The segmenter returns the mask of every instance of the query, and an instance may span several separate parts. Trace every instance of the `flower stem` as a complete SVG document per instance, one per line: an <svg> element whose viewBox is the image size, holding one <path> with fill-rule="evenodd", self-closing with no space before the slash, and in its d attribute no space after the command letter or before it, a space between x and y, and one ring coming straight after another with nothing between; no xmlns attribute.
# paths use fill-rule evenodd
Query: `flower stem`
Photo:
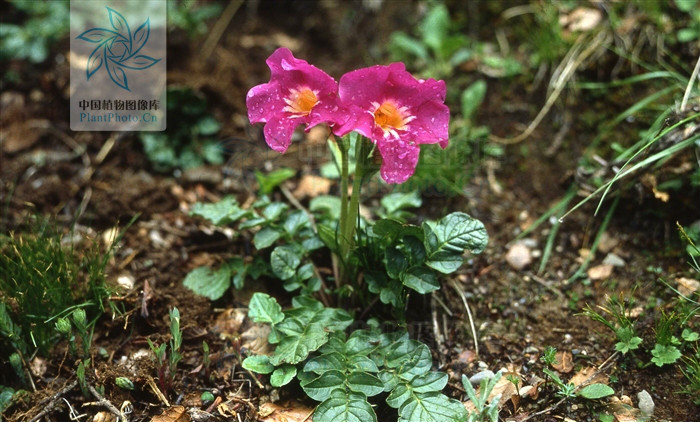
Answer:
<svg viewBox="0 0 700 422"><path fill-rule="evenodd" d="M342 273L341 285L346 285L348 276L351 272L348 269L351 254L354 244L355 231L357 227L362 183L368 170L369 161L369 157L371 150L371 144L365 138L359 138L355 146L356 157L355 170L352 191L349 202L347 193L348 183L347 161L349 145L345 146L345 153L343 153L343 163L341 187L341 213L339 229L339 234L340 258L343 266ZM343 148L340 149L342 154Z"/></svg>

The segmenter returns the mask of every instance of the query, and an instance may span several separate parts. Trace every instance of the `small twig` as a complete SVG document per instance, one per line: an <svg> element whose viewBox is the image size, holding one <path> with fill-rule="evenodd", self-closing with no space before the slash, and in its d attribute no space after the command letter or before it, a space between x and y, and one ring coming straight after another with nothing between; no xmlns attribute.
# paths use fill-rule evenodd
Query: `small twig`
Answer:
<svg viewBox="0 0 700 422"><path fill-rule="evenodd" d="M310 211L300 203L286 187L280 184L279 188L280 190L290 203L296 208L302 211L306 214L310 221L312 227L315 233L318 233L317 228L314 217Z"/></svg>
<svg viewBox="0 0 700 422"><path fill-rule="evenodd" d="M467 299L463 292L454 279L450 279L451 285L455 289L461 298L467 313L469 321L473 339L475 348L475 352L478 357L479 352L478 339L477 334L473 318Z"/></svg>
<svg viewBox="0 0 700 422"><path fill-rule="evenodd" d="M35 422L39 420L52 411L55 407L57 402L59 402L63 395L74 389L78 383L77 379L59 391L48 398L42 400L35 406L44 408L41 411L31 419L30 418L29 422ZM47 402L48 404L44 406Z"/></svg>
<svg viewBox="0 0 700 422"><path fill-rule="evenodd" d="M118 421L126 422L126 416L110 402L105 399L90 383L87 386L91 394L98 400L100 404L107 408L110 412L116 416Z"/></svg>
<svg viewBox="0 0 700 422"><path fill-rule="evenodd" d="M444 345L444 337L440 330L439 324L437 318L437 310L435 305L437 302L435 299L435 295L431 293L431 311L432 321L433 335L437 344L439 361L439 365L440 367L444 366L443 356L446 352L446 349Z"/></svg>
<svg viewBox="0 0 700 422"><path fill-rule="evenodd" d="M201 59L205 60L209 58L223 34L238 10L244 1L242 0L232 0L222 13L220 17L214 25L203 45L201 51Z"/></svg>
<svg viewBox="0 0 700 422"><path fill-rule="evenodd" d="M559 297L565 297L564 293L560 290L554 287L544 279L533 273L529 273L531 274L528 274L534 281L541 285L555 294Z"/></svg>
<svg viewBox="0 0 700 422"><path fill-rule="evenodd" d="M166 407L170 407L170 403L160 390L154 381L152 377L148 376L147 379L147 383L154 393L159 399Z"/></svg>

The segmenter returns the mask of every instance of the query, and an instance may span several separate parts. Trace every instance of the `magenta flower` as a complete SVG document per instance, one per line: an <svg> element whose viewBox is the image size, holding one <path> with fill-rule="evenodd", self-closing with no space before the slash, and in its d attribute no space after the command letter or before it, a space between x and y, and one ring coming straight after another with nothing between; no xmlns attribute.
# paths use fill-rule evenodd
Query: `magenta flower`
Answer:
<svg viewBox="0 0 700 422"><path fill-rule="evenodd" d="M288 49L279 47L266 61L271 71L271 77L268 83L251 88L246 97L248 116L252 124L264 122L264 134L266 142L273 150L284 153L290 145L292 133L298 125L305 124L307 131L317 124L324 123L334 124L340 120L344 121L345 113L341 113L337 97L337 84L334 79L321 70L300 59L296 59Z"/></svg>
<svg viewBox="0 0 700 422"><path fill-rule="evenodd" d="M381 173L384 180L389 183L402 183L414 173L419 156L419 145L437 143L444 149L448 143L449 108L444 104L446 92L445 81L427 80L418 80L405 70L404 63L394 63L387 66L374 66L350 72L342 76L339 83L339 97L344 106L351 110L349 119L334 126L334 133L340 137L354 130L372 140L376 144L382 158Z"/></svg>

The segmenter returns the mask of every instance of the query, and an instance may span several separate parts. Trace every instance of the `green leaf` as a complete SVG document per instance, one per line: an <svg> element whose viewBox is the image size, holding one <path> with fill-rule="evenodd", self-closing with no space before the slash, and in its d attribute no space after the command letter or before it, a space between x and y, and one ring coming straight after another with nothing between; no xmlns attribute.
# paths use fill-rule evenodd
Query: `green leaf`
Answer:
<svg viewBox="0 0 700 422"><path fill-rule="evenodd" d="M253 240L254 245L256 249L261 250L270 246L276 242L280 238L282 234L279 230L271 227L264 227L255 234Z"/></svg>
<svg viewBox="0 0 700 422"><path fill-rule="evenodd" d="M254 355L246 358L242 363L243 368L259 374L268 374L272 373L275 369L273 365L269 362L269 357L265 355Z"/></svg>
<svg viewBox="0 0 700 422"><path fill-rule="evenodd" d="M425 61L429 60L429 53L423 44L419 41L401 32L392 32L390 39L391 51L395 51L397 50L405 52Z"/></svg>
<svg viewBox="0 0 700 422"><path fill-rule="evenodd" d="M295 170L288 168L282 168L275 170L266 175L256 169L255 176L258 181L261 194L269 194L279 185L296 174Z"/></svg>
<svg viewBox="0 0 700 422"><path fill-rule="evenodd" d="M241 209L236 199L231 196L226 196L218 202L209 204L200 203L196 203L191 207L190 215L196 215L207 219L216 225L224 225L238 220L244 217L250 216L252 213L247 210Z"/></svg>
<svg viewBox="0 0 700 422"><path fill-rule="evenodd" d="M659 367L661 367L666 364L672 364L676 362L681 356L680 352L675 346L669 345L662 345L657 343L654 348L651 352L654 357L650 360L654 363Z"/></svg>
<svg viewBox="0 0 700 422"><path fill-rule="evenodd" d="M427 255L427 265L443 273L448 274L457 270L462 264L462 254L466 249L476 254L481 253L487 245L488 235L483 223L462 212L456 212L448 215L436 223L429 222L423 223L424 239Z"/></svg>
<svg viewBox="0 0 700 422"><path fill-rule="evenodd" d="M293 365L288 364L284 364L279 367L275 369L270 378L270 384L274 387L279 387L283 386L287 384L296 376L297 372L297 368Z"/></svg>
<svg viewBox="0 0 700 422"><path fill-rule="evenodd" d="M447 384L449 377L447 373L439 372L429 372L425 374L414 378L410 382L412 389L417 393L424 393L436 391L441 391Z"/></svg>
<svg viewBox="0 0 700 422"><path fill-rule="evenodd" d="M440 372L428 372L426 374L414 377L410 382L404 381L398 381L390 394L387 398L387 404L392 407L397 409L404 405L414 394L421 393L439 392L446 386L448 379L448 374Z"/></svg>
<svg viewBox="0 0 700 422"><path fill-rule="evenodd" d="M313 417L313 422L377 422L376 414L364 395L360 393L356 393L340 389L336 389L331 393L330 397L321 403L315 410Z"/></svg>
<svg viewBox="0 0 700 422"><path fill-rule="evenodd" d="M271 363L276 366L283 362L294 364L301 362L307 358L310 353L316 350L328 341L328 333L321 324L305 324L295 318L285 320L285 336L281 338L273 356L271 358Z"/></svg>
<svg viewBox="0 0 700 422"><path fill-rule="evenodd" d="M333 370L324 372L324 373L310 382L302 385L302 387L307 395L314 400L319 401L323 401L329 398L333 390L343 388L345 381L345 376L341 371Z"/></svg>
<svg viewBox="0 0 700 422"><path fill-rule="evenodd" d="M457 400L451 399L439 392L431 392L429 393L413 393L410 397L399 410L399 422L413 422L417 421L424 422L463 422L467 417L467 412L463 404Z"/></svg>
<svg viewBox="0 0 700 422"><path fill-rule="evenodd" d="M360 371L351 372L347 375L346 384L351 391L362 393L368 397L370 397L382 393L384 389L384 384L379 378L374 375Z"/></svg>
<svg viewBox="0 0 700 422"><path fill-rule="evenodd" d="M281 307L274 298L264 293L256 292L253 295L249 303L249 310L248 315L254 322L261 323L276 324L282 321L284 318Z"/></svg>
<svg viewBox="0 0 700 422"><path fill-rule="evenodd" d="M213 135L219 132L220 127L220 123L212 116L207 116L200 119L196 124L194 129L196 130L198 134L203 135Z"/></svg>
<svg viewBox="0 0 700 422"><path fill-rule="evenodd" d="M432 7L420 25L420 31L423 42L435 52L440 52L443 43L447 36L450 23L449 13L445 5L440 4Z"/></svg>
<svg viewBox="0 0 700 422"><path fill-rule="evenodd" d="M405 258L403 253L395 246L390 246L385 250L386 266L386 270L389 277L394 279L399 278L399 275L407 268L408 264L408 260Z"/></svg>
<svg viewBox="0 0 700 422"><path fill-rule="evenodd" d="M282 213L288 209L287 205L281 202L272 202L263 209L262 214L270 223L278 219Z"/></svg>
<svg viewBox="0 0 700 422"><path fill-rule="evenodd" d="M336 370L342 371L346 369L347 363L345 356L337 352L330 352L316 357L308 361L304 367L304 372L312 372L320 375L327 371Z"/></svg>
<svg viewBox="0 0 700 422"><path fill-rule="evenodd" d="M620 327L616 332L617 337L620 341L615 345L615 349L620 352L624 354L632 350L636 350L642 342L641 338L636 336L632 327Z"/></svg>
<svg viewBox="0 0 700 422"><path fill-rule="evenodd" d="M340 198L333 196L326 195L322 195L314 198L310 200L309 206L309 210L315 213L320 212L325 213L329 219L335 221L339 219L341 206Z"/></svg>
<svg viewBox="0 0 700 422"><path fill-rule="evenodd" d="M614 394L614 390L610 387L604 384L596 383L597 384L592 384L585 387L579 391L578 395L584 398L589 399L599 399L605 397L610 396Z"/></svg>
<svg viewBox="0 0 700 422"><path fill-rule="evenodd" d="M674 0L675 3L678 9L684 12L689 13L698 7L698 0Z"/></svg>
<svg viewBox="0 0 700 422"><path fill-rule="evenodd" d="M397 342L388 347L385 360L385 366L396 371L397 375L406 380L411 380L414 376L421 375L429 371L432 365L432 357L429 349L426 345L414 340L406 340Z"/></svg>
<svg viewBox="0 0 700 422"><path fill-rule="evenodd" d="M416 291L421 294L426 294L440 289L440 285L434 272L424 267L418 266L410 268L405 272L401 274L401 282L406 286Z"/></svg>
<svg viewBox="0 0 700 422"><path fill-rule="evenodd" d="M419 208L422 204L422 200L417 191L410 191L412 192L405 193L399 192L386 195L379 201L386 211L387 217L394 217L398 212L407 208Z"/></svg>
<svg viewBox="0 0 700 422"><path fill-rule="evenodd" d="M685 328L682 333L681 337L687 342L692 342L696 341L700 339L700 335L696 332L694 332L687 328Z"/></svg>
<svg viewBox="0 0 700 422"><path fill-rule="evenodd" d="M284 246L279 246L272 251L270 258L270 262L273 273L282 280L286 280L292 278L296 273L297 268L301 262L301 257L298 255L295 247L291 245L282 245Z"/></svg>
<svg viewBox="0 0 700 422"><path fill-rule="evenodd" d="M0 386L0 414L3 413L5 409L9 408L12 403L12 399L14 395L15 391L10 387ZM374 420L376 421L376 416Z"/></svg>
<svg viewBox="0 0 700 422"><path fill-rule="evenodd" d="M231 284L231 277L232 269L227 265L222 265L218 270L212 271L210 267L199 267L188 273L183 282L184 286L193 291L195 294L206 297L213 301L220 299L229 288Z"/></svg>
<svg viewBox="0 0 700 422"><path fill-rule="evenodd" d="M290 213L284 223L284 229L290 236L294 236L300 229L310 226L310 221L307 215L303 210L297 210L291 213Z"/></svg>
<svg viewBox="0 0 700 422"><path fill-rule="evenodd" d="M478 80L470 85L469 87L462 92L461 101L462 117L466 120L471 120L473 115L481 104L485 96L487 87L486 83L482 80Z"/></svg>

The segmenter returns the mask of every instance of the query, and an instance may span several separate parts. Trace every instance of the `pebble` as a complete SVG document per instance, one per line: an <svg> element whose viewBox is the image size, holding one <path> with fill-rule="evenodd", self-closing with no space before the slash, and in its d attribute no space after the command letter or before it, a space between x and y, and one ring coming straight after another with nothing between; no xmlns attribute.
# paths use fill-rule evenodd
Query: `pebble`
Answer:
<svg viewBox="0 0 700 422"><path fill-rule="evenodd" d="M608 253L602 263L604 265L611 265L615 267L624 267L626 263L625 262L622 258L617 255L613 253Z"/></svg>
<svg viewBox="0 0 700 422"><path fill-rule="evenodd" d="M483 379L491 379L496 375L490 370L485 370L476 374L469 378L470 383L475 386L479 385Z"/></svg>
<svg viewBox="0 0 700 422"><path fill-rule="evenodd" d="M517 243L512 245L508 251L505 258L507 262L513 269L517 270L521 270L527 266L532 262L532 256L531 249L527 246L521 243Z"/></svg>
<svg viewBox="0 0 700 422"><path fill-rule="evenodd" d="M529 346L522 352L525 354L534 354L539 353L539 350L534 346Z"/></svg>
<svg viewBox="0 0 700 422"><path fill-rule="evenodd" d="M603 264L590 268L587 272L588 277L592 280L607 280L611 276L613 269L613 265L607 264Z"/></svg>
<svg viewBox="0 0 700 422"><path fill-rule="evenodd" d="M653 414L655 406L654 402L650 394L646 390L642 390L637 394L638 402L639 400L638 406L642 413L648 416L650 416Z"/></svg>

